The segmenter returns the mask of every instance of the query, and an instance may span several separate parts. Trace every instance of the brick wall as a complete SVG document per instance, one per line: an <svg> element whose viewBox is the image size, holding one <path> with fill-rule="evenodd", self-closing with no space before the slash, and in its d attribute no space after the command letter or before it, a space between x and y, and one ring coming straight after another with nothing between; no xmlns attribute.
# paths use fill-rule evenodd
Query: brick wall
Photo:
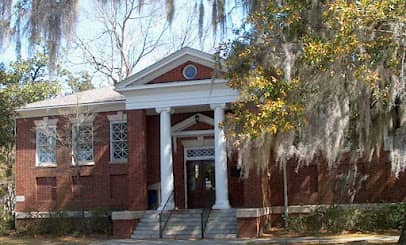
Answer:
<svg viewBox="0 0 406 245"><path fill-rule="evenodd" d="M147 116L147 165L148 185L155 184L160 182L160 125L159 114L154 116Z"/></svg>
<svg viewBox="0 0 406 245"><path fill-rule="evenodd" d="M406 202L406 173L401 174L399 178L395 178L390 171L391 166L387 154L381 154L379 159L375 157L371 162L360 161L355 165L351 164L347 161L343 161L337 168L328 169L326 162L322 159L316 159L312 165L300 167L296 170L296 165L293 161L289 163L288 172L288 193L289 205L323 204L340 203L348 203L352 200L356 203L379 202ZM282 172L280 168L277 164L273 163L271 169L270 187L271 195L270 199L272 206L279 206L283 205L283 185ZM357 172L356 176L347 175Z"/></svg>
<svg viewBox="0 0 406 245"><path fill-rule="evenodd" d="M184 81L188 80L183 77L183 68L188 65L191 64L195 65L197 69L197 76L193 80L209 79L213 78L214 74L214 70L211 68L192 62L187 62L183 64L160 76L148 83L152 84L159 83L163 83L175 81ZM222 72L220 76L223 76Z"/></svg>
<svg viewBox="0 0 406 245"><path fill-rule="evenodd" d="M57 168L35 167L35 129L34 120L39 120L43 118L17 119L16 194L25 197L25 202L17 202L17 211L46 211L63 209L68 210L79 210L83 204L86 209L98 207L110 207L116 209L143 210L147 208L147 186L160 182L159 116L146 116L143 110L127 111L130 155L128 164L110 164L109 153L109 122L106 115L115 113L99 113L95 120L94 166L81 166L81 183L85 185L82 191L83 196L82 204L75 193L75 169L72 165L69 147L58 144L57 151ZM393 202L406 201L406 173L401 174L398 179L391 175L387 154L381 154L379 160L376 156L372 162L360 161L357 166L358 176L354 177L356 185L343 183L343 178L349 169L353 171L353 166L343 161L339 168L329 170L322 159L316 159L312 165L302 167L297 170L294 161L288 164L288 196L290 205L341 203L348 202L352 196L355 202ZM258 207L283 205L283 182L281 168L275 163L271 163L268 173L258 173L255 169L251 170L248 179L243 179L231 174L230 169L236 164L234 160L229 160L228 167L230 204L234 207ZM178 208L184 208L185 197L184 188L185 184L183 150L181 141L187 139L196 139L196 137L179 138L176 143L177 150L174 154L175 197ZM172 125L173 125L191 116L195 113L172 114ZM208 125L199 123L189 128L190 130L209 129ZM65 129L63 118L58 118L58 133ZM212 111L203 113L213 118ZM364 175L366 179L361 181Z"/></svg>
<svg viewBox="0 0 406 245"><path fill-rule="evenodd" d="M148 208L147 185L147 145L146 116L144 110L133 110L131 111L127 111L128 135L129 135L128 148L129 153L128 160L128 210L144 210Z"/></svg>
<svg viewBox="0 0 406 245"><path fill-rule="evenodd" d="M16 211L19 211L81 210L81 208L90 209L98 207L109 207L115 209L128 209L128 185L127 181L128 171L128 166L134 164L134 160L127 164L114 164L110 163L109 143L110 139L109 134L109 122L107 116L109 114L116 114L116 112L102 113L97 114L94 124L94 158L95 164L92 166L81 166L80 181L84 186L82 189L82 201L78 198L77 189L75 185L76 168L72 164L69 144L62 144L58 143L56 155L57 167L35 167L35 160L36 149L35 140L35 129L34 120L43 120L41 118L17 119L17 134L16 145L17 149L16 162L16 194L25 197L25 201L16 203ZM63 117L58 118L57 130L60 135L66 135L66 131L70 131L67 126ZM130 119L133 112L128 112Z"/></svg>

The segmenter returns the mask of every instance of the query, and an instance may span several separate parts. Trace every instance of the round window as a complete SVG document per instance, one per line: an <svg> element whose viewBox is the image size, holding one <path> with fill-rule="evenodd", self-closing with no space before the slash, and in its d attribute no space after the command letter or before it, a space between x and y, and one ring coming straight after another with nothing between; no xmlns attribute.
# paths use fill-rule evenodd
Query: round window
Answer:
<svg viewBox="0 0 406 245"><path fill-rule="evenodd" d="M183 72L183 76L187 79L191 79L195 78L197 74L197 70L196 66L192 65L188 65L184 67Z"/></svg>

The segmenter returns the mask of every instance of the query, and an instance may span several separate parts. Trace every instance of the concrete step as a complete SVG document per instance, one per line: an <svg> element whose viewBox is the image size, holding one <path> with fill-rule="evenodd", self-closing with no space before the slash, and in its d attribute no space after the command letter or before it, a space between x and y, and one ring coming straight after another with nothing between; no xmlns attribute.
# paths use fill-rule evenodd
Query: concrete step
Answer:
<svg viewBox="0 0 406 245"><path fill-rule="evenodd" d="M201 221L201 217L199 216L200 217L190 216L192 217L172 215L169 220L170 221Z"/></svg>
<svg viewBox="0 0 406 245"><path fill-rule="evenodd" d="M237 237L237 235L235 234L205 234L205 238L208 239L236 239Z"/></svg>
<svg viewBox="0 0 406 245"><path fill-rule="evenodd" d="M163 239L167 239L182 240L190 240L201 239L201 235L166 235L168 236L164 236Z"/></svg>
<svg viewBox="0 0 406 245"><path fill-rule="evenodd" d="M134 234L130 237L133 239L140 240L144 240L159 239L159 234L155 235L156 234L152 235L134 235Z"/></svg>
<svg viewBox="0 0 406 245"><path fill-rule="evenodd" d="M167 222L165 230L163 233L163 238L170 239L201 239L201 217L202 209L193 209L191 210L173 210L170 214L168 213L169 220ZM237 228L236 221L236 214L235 210L212 210L208 216L205 232L205 238L214 239L232 239L237 237L236 232ZM159 212L155 211L146 211L144 214L131 237L135 239L155 239L159 238Z"/></svg>
<svg viewBox="0 0 406 245"><path fill-rule="evenodd" d="M211 210L207 222L205 229L205 233L204 237L210 239L232 239L237 237L236 233L237 227L236 218L236 214L235 210L231 209L232 210Z"/></svg>
<svg viewBox="0 0 406 245"><path fill-rule="evenodd" d="M176 210L172 212L167 224L165 231L163 233L163 238L174 239L197 239L201 238L201 214L202 210L198 209L193 209L191 210Z"/></svg>
<svg viewBox="0 0 406 245"><path fill-rule="evenodd" d="M153 226L155 227L140 226L139 226L135 229L138 231L159 231L159 226L157 227Z"/></svg>

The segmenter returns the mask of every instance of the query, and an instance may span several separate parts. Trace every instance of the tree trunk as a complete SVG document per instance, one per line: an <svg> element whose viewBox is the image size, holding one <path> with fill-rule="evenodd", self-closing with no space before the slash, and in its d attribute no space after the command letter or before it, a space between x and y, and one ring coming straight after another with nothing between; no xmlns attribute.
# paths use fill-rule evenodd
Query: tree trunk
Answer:
<svg viewBox="0 0 406 245"><path fill-rule="evenodd" d="M398 239L398 244L401 245L406 245L406 216L405 214L404 224L403 224L399 240Z"/></svg>

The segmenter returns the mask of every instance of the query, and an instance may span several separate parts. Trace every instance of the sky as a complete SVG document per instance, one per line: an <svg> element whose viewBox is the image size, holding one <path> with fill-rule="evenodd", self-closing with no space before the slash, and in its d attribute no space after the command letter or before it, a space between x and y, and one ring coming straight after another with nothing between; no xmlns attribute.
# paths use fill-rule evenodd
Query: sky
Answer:
<svg viewBox="0 0 406 245"><path fill-rule="evenodd" d="M198 13L194 12L196 3L200 3L200 0L175 0L175 15L172 23L169 27L166 18L166 14L164 0L155 1L157 8L154 8L153 28L152 32L156 37L164 25L168 26L162 38L160 45L152 52L147 56L141 59L137 65L134 73L140 70L173 52L179 49L180 38L187 32L191 33L187 46L202 50L213 54L218 44L229 39L233 39L232 30L238 28L242 22L242 17L241 8L237 8L233 5L226 8L232 10L227 17L226 31L222 39L219 34L214 38L211 23L211 1L207 0L203 0L205 12L203 42L201 43L198 36ZM102 32L102 24L97 20L95 12L95 0L80 0L79 9L79 16L76 27L76 37L86 41L89 48L95 50L96 55L103 55L105 51L106 47L103 43L91 41ZM62 65L73 73L78 73L84 70L88 71L94 77L93 82L96 87L106 86L112 83L102 75L98 73L94 73L94 69L84 60L82 50L76 47L75 37L73 41L69 46L64 48ZM14 43L11 41L8 46L0 55L0 62L7 64L15 60ZM129 38L138 38L137 33L137 26L130 26L132 32ZM23 57L28 57L29 53L27 50L27 41L23 41ZM226 1L227 3L234 5L235 1Z"/></svg>

